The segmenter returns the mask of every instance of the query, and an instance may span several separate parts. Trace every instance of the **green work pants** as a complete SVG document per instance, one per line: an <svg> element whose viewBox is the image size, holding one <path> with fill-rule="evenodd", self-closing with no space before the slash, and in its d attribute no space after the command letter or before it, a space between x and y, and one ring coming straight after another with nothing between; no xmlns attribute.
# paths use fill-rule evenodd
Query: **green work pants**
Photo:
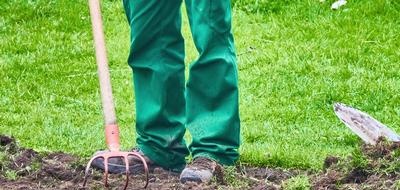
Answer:
<svg viewBox="0 0 400 190"><path fill-rule="evenodd" d="M179 171L185 166L185 157L191 153L194 158L201 156L211 158L223 164L230 165L237 161L240 136L240 125L238 109L238 98L237 69L233 37L231 30L231 13L230 0L186 0L186 7L192 33L199 57L190 67L188 80L185 84L184 45L184 40L181 33L181 8L182 0L124 0L124 6L131 30L131 45L128 63L133 70L133 74L136 103L136 118L137 146L152 160L157 164L169 169ZM188 129L192 137L192 143L187 147L183 138L186 128Z"/></svg>

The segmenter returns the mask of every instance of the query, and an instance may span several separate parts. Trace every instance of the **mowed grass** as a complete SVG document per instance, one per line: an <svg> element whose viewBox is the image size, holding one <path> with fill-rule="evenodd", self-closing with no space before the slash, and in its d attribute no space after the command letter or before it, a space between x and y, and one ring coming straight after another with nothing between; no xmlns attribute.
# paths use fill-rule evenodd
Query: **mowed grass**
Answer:
<svg viewBox="0 0 400 190"><path fill-rule="evenodd" d="M351 1L340 11L330 11L330 1L320 4L318 0L286 1L236 0L234 10L234 31L238 56L240 88L240 107L242 126L241 162L253 165L321 169L324 158L330 154L346 156L359 146L360 140L337 119L332 110L333 102L341 102L360 108L400 133L400 36L400 4L395 0ZM11 0L0 2L0 134L14 135L21 144L39 151L62 151L88 157L96 150L105 148L98 82L92 42L90 20L86 0L51 0L23 1ZM135 145L135 109L131 70L126 63L129 47L129 31L121 1L103 1L103 13L113 88L123 147L127 149ZM197 57L185 18L183 32L187 40L187 64Z"/></svg>

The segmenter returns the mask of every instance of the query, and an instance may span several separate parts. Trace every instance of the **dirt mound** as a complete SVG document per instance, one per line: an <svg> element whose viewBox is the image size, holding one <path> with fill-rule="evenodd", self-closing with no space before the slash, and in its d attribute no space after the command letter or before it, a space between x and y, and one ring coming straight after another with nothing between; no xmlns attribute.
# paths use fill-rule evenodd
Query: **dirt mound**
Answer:
<svg viewBox="0 0 400 190"><path fill-rule="evenodd" d="M39 153L31 149L19 147L14 138L2 135L0 135L0 175L1 188L8 189L82 189L85 165L80 159L74 156L60 152L52 153ZM277 187L284 180L292 176L292 174L283 170L263 168L247 167L242 167L230 167L223 171L226 175L215 180L210 184L206 185L202 185L195 183L189 183L182 185L179 181L179 174L167 171L157 167L150 175L148 189L246 189L269 189ZM88 185L87 189L104 189L103 174L99 171L93 170L88 181ZM111 189L119 189L123 187L125 180L125 175L109 175L109 185ZM144 176L138 175L130 176L129 189L142 189L144 182ZM265 179L271 180L267 185Z"/></svg>
<svg viewBox="0 0 400 190"><path fill-rule="evenodd" d="M340 158L332 156L326 158L324 165L324 171L313 178L313 189L323 190L324 189L400 189L400 142L389 142L382 138L381 138L375 146L363 144L360 149L355 149L352 155L346 158Z"/></svg>
<svg viewBox="0 0 400 190"><path fill-rule="evenodd" d="M314 189L318 190L327 189L400 189L400 143L392 143L381 139L376 146L364 145L354 151L351 156L344 158L332 156L327 157L324 163L324 168L320 173L298 170L288 170L276 168L256 167L242 165L234 167L226 167L221 171L224 175L217 178L209 185L201 185L196 183L180 184L178 174L157 168L150 175L148 189L255 189L259 190L270 189ZM39 153L31 149L19 147L14 138L0 135L0 177L1 189L81 189L84 175L85 163L77 157L60 152L50 153ZM92 170L87 189L104 189L103 175L101 171ZM125 181L125 175L109 175L109 189L121 189ZM129 189L142 189L144 182L144 176L140 175L130 175Z"/></svg>

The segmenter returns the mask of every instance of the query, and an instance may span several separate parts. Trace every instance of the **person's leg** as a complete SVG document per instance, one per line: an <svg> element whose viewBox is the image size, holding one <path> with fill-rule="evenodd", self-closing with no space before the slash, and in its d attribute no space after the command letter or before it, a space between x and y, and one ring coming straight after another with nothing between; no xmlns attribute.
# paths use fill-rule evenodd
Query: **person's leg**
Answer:
<svg viewBox="0 0 400 190"><path fill-rule="evenodd" d="M198 157L206 157L226 165L232 165L238 158L238 149L240 141L240 124L238 108L238 82L236 59L233 36L231 30L231 13L230 0L204 0L200 1L186 0L186 4L192 33L196 47L199 53L199 58L190 66L189 79L186 86L187 118L187 127L192 136L193 140L189 147L194 159Z"/></svg>
<svg viewBox="0 0 400 190"><path fill-rule="evenodd" d="M181 16L180 9L182 0L124 0L124 6L131 30L131 47L128 62L133 70L136 104L136 120L137 144L141 151L155 163L169 169L181 170L185 165L185 158L189 153L183 138L185 131L185 101L184 92L185 88L184 65L184 45L183 38L181 34Z"/></svg>

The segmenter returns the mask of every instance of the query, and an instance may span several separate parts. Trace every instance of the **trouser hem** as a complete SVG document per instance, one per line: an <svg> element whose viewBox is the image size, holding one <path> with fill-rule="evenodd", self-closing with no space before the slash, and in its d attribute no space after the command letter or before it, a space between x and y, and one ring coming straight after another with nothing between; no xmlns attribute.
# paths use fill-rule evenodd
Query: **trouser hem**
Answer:
<svg viewBox="0 0 400 190"><path fill-rule="evenodd" d="M186 165L185 158L172 153L171 152L173 151L168 151L154 150L154 148L149 147L145 145L138 145L139 148L144 154L146 156L157 165L161 166L164 169L174 172L180 172L183 170Z"/></svg>
<svg viewBox="0 0 400 190"><path fill-rule="evenodd" d="M193 159L195 159L199 157L204 157L215 161L222 165L230 166L235 164L236 162L230 159L226 158L221 158L221 157L211 153L206 153L202 152L204 153L198 153L195 155L193 155Z"/></svg>

